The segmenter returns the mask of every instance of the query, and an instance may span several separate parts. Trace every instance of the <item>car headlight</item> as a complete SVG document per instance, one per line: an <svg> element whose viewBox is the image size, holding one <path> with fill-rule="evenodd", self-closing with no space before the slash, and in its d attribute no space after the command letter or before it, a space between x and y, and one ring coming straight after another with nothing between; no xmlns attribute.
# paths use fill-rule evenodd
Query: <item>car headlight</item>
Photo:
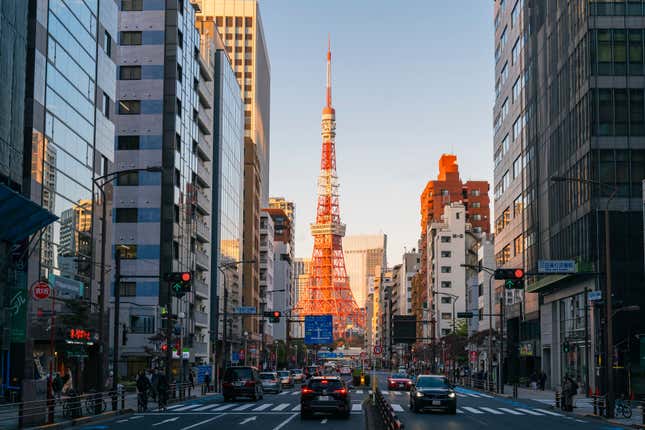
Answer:
<svg viewBox="0 0 645 430"><path fill-rule="evenodd" d="M418 392L418 390L415 394L416 397L422 397L425 395L421 392Z"/></svg>
<svg viewBox="0 0 645 430"><path fill-rule="evenodd" d="M453 392L450 392L448 395L449 398L455 398L456 396L457 395Z"/></svg>

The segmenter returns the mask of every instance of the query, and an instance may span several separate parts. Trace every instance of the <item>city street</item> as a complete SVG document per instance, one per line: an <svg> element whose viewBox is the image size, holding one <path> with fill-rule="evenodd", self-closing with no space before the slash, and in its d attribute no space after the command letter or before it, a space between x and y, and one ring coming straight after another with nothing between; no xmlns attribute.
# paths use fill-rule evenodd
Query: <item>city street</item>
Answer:
<svg viewBox="0 0 645 430"><path fill-rule="evenodd" d="M365 429L366 425L362 403L369 398L369 390L362 388L352 388L351 393L353 409L349 420L331 416L317 416L310 420L302 421L299 414L299 389L289 389L279 394L265 394L264 399L257 402L242 400L230 403L197 400L172 405L167 412L152 412L121 417L99 424L85 426L81 429L137 429L144 428L188 430L204 428L234 426L238 428L278 430L283 429L307 429L319 427L326 429ZM418 430L431 428L468 429L479 429L486 427L493 429L516 429L528 425L531 429L546 428L550 430L570 428L589 429L620 429L620 427L590 418L582 418L554 410L543 403L528 399L515 401L468 389L457 387L458 407L456 416L440 413L413 413L408 408L408 392L387 390L386 383L387 373L377 372L379 387L407 429Z"/></svg>

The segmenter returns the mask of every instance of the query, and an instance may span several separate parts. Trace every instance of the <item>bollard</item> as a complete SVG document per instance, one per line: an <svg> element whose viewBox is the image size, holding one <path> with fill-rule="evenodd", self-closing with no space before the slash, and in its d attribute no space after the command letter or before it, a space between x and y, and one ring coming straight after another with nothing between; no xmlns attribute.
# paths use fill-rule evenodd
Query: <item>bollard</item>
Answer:
<svg viewBox="0 0 645 430"><path fill-rule="evenodd" d="M593 396L592 400L593 408L593 415L597 415L597 400L596 396Z"/></svg>
<svg viewBox="0 0 645 430"><path fill-rule="evenodd" d="M604 398L599 398L598 401L598 412L600 416L604 416L604 408L605 410L604 403Z"/></svg>
<svg viewBox="0 0 645 430"><path fill-rule="evenodd" d="M555 393L555 408L560 408L561 406L561 395L559 390L556 390Z"/></svg>
<svg viewBox="0 0 645 430"><path fill-rule="evenodd" d="M515 383L513 385L513 399L517 400L518 396L518 385L519 384Z"/></svg>
<svg viewBox="0 0 645 430"><path fill-rule="evenodd" d="M124 410L125 408L125 389L121 389L121 409Z"/></svg>

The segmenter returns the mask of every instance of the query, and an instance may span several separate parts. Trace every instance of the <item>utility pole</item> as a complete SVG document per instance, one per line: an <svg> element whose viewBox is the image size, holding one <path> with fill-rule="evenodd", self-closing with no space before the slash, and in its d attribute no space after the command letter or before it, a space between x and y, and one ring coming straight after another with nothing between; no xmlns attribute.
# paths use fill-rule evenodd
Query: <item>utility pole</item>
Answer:
<svg viewBox="0 0 645 430"><path fill-rule="evenodd" d="M172 295L171 286L170 282L167 282L167 297L168 311L166 323L166 367L165 371L167 382L170 383L172 374L171 370L172 350L172 336L173 330L172 321L174 321L172 311Z"/></svg>
<svg viewBox="0 0 645 430"><path fill-rule="evenodd" d="M119 247L116 247L115 252L115 288L114 295L115 299L114 316L113 360L113 385L112 389L116 394L117 390L119 373L119 328L120 322L119 318L120 304L120 299L121 291L120 293L121 281L121 251ZM113 403L117 400L115 395L113 402Z"/></svg>

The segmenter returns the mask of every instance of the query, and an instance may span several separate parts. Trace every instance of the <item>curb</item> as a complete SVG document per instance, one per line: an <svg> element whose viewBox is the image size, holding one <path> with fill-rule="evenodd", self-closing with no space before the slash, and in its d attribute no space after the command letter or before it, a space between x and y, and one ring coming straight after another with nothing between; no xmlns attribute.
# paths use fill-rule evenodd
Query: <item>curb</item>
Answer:
<svg viewBox="0 0 645 430"><path fill-rule="evenodd" d="M134 413L134 409L128 408L122 410L114 411L110 411L97 415L82 417L74 419L46 425L42 426L33 427L29 428L34 430L38 429L45 429L49 430L65 428L69 426L74 426L83 424L88 423L100 422L117 416L129 414Z"/></svg>

